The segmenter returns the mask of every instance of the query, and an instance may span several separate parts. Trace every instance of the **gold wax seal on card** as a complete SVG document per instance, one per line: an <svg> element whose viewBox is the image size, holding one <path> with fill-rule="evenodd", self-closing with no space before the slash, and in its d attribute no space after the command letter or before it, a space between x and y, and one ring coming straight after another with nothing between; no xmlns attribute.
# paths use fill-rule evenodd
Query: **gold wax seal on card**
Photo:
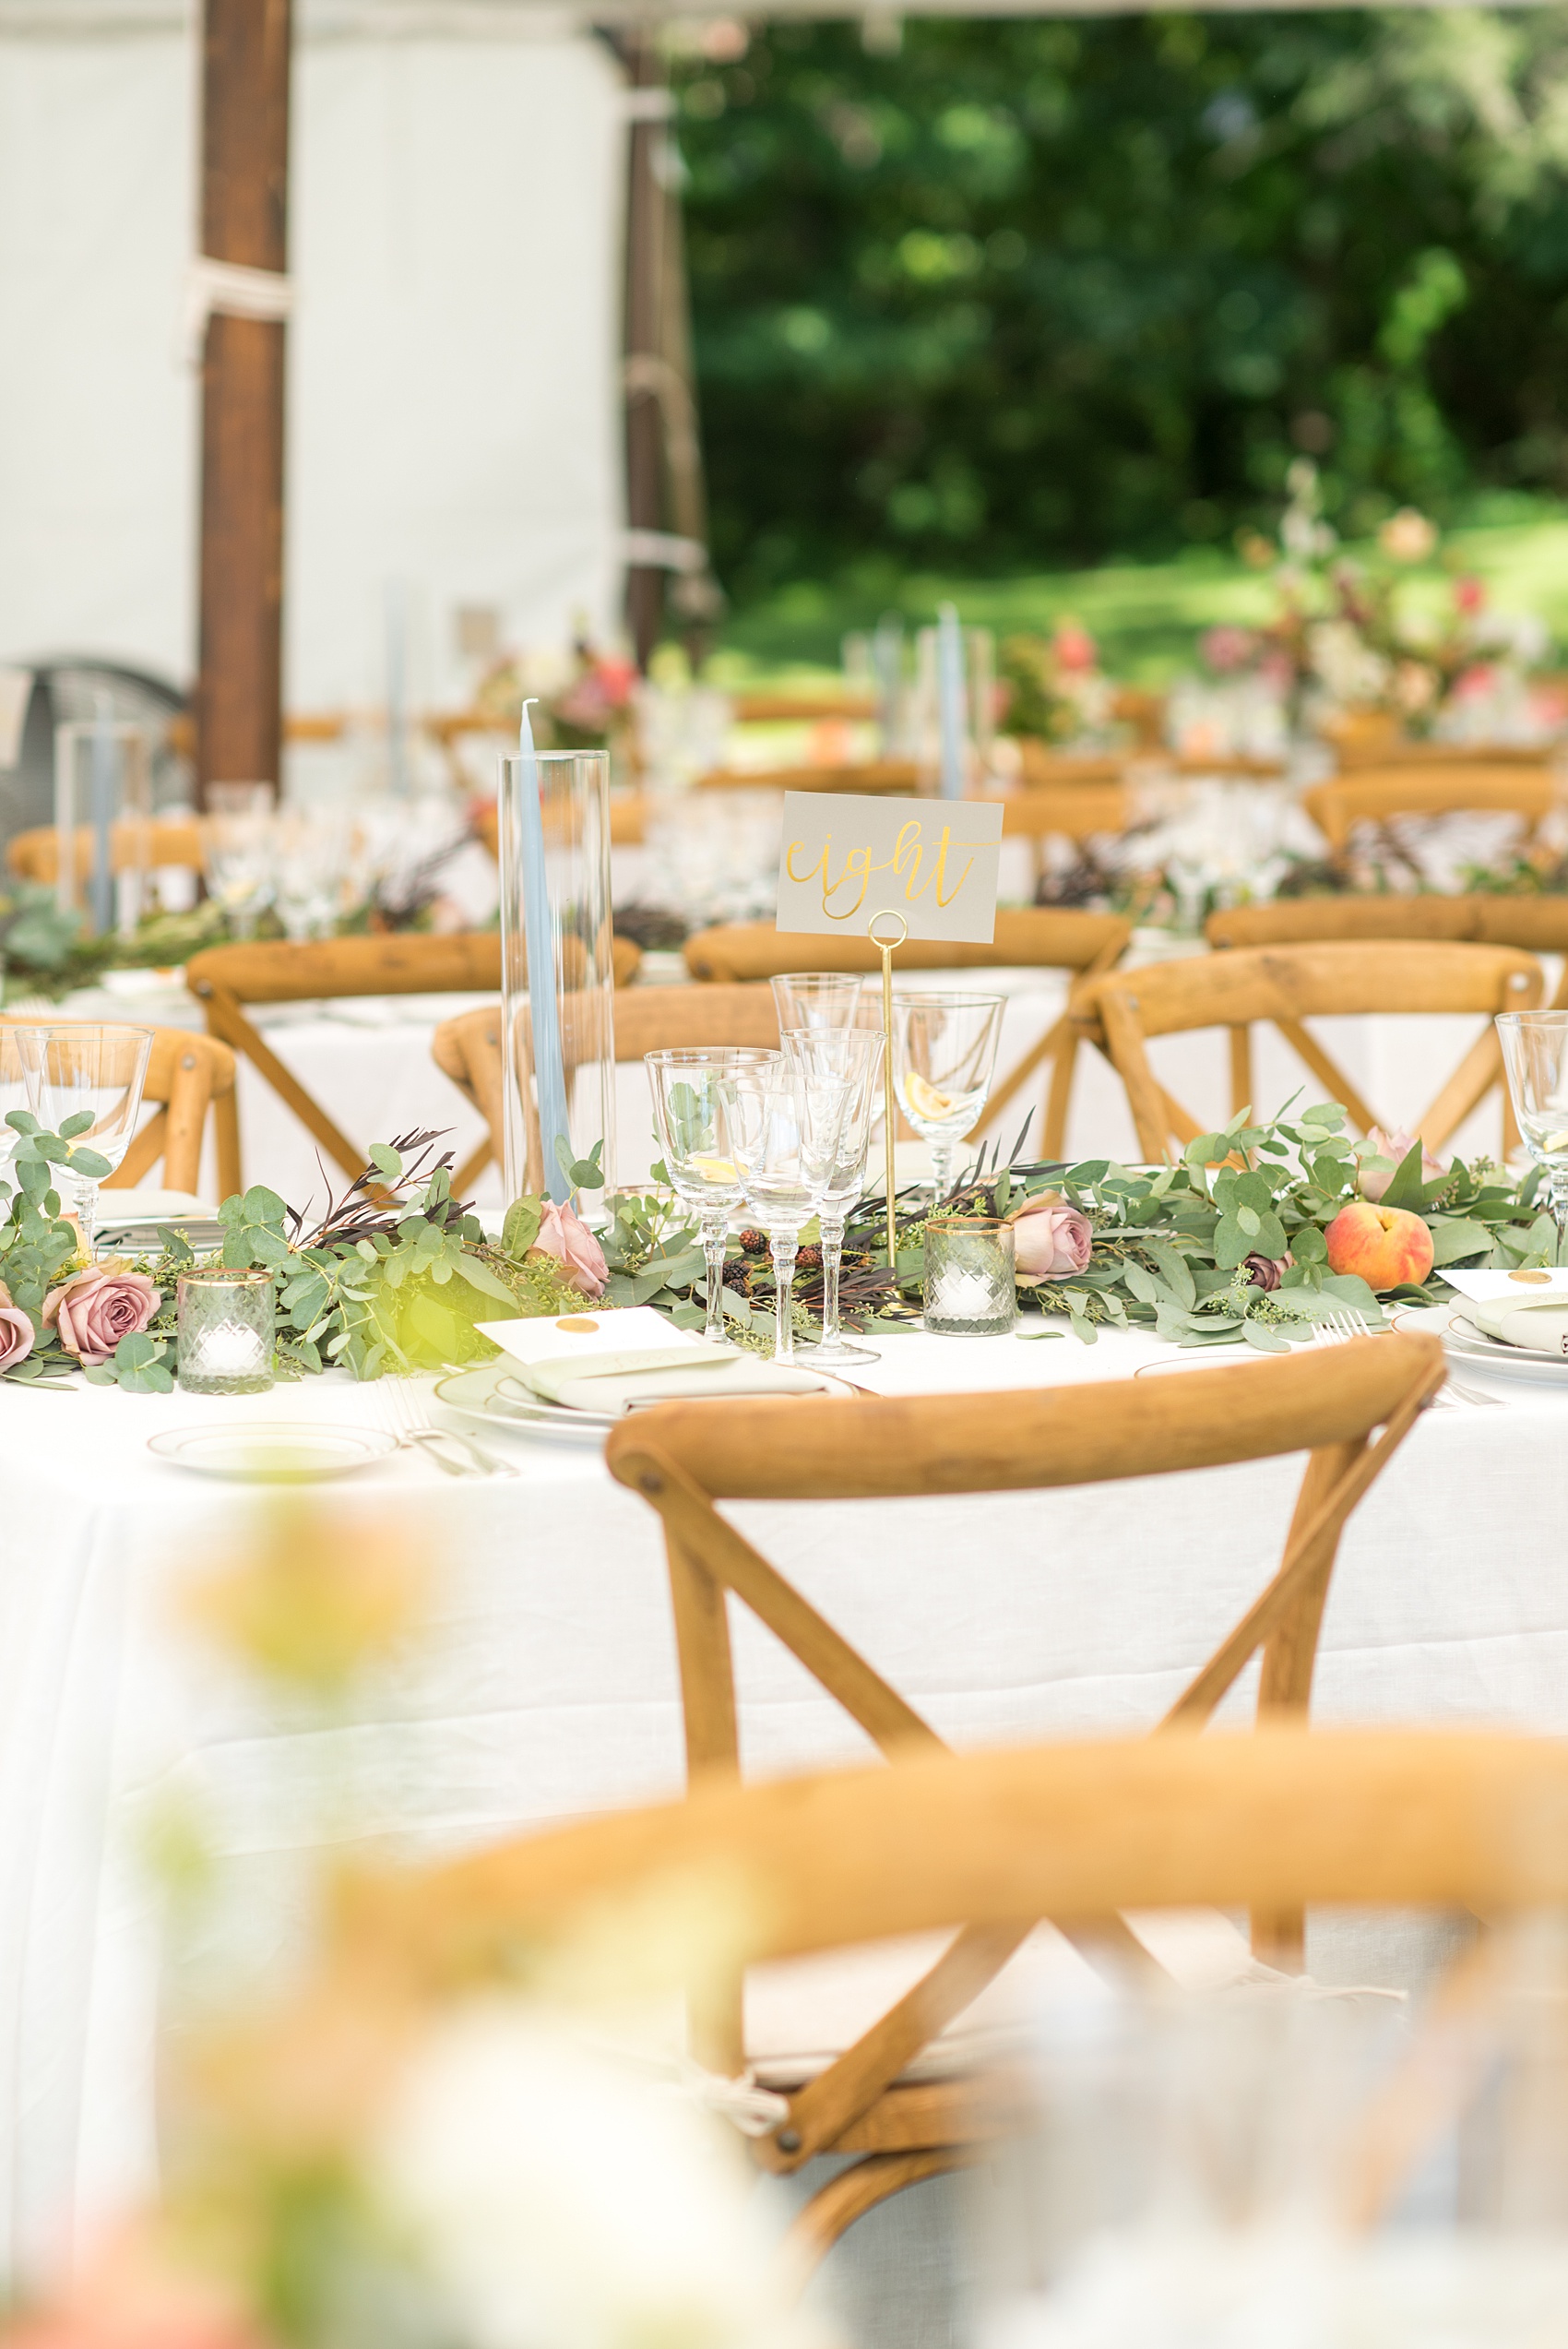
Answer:
<svg viewBox="0 0 1568 2349"><path fill-rule="evenodd" d="M1512 1270L1508 1276L1511 1281L1522 1283L1550 1285L1551 1278L1550 1272L1540 1270Z"/></svg>
<svg viewBox="0 0 1568 2349"><path fill-rule="evenodd" d="M600 1325L596 1320L584 1317L567 1317L557 1320L555 1325L558 1330L570 1333L592 1333L597 1331Z"/></svg>

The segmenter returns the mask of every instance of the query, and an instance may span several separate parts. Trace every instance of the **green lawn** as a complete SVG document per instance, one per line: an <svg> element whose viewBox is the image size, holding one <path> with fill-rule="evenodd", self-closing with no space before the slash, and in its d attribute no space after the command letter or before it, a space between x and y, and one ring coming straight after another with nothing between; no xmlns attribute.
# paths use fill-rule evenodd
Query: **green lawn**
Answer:
<svg viewBox="0 0 1568 2349"><path fill-rule="evenodd" d="M1062 615L1073 614L1097 636L1109 672L1127 681L1160 685L1191 663L1197 632L1221 622L1250 623L1266 617L1271 602L1267 582L1226 552L1195 548L1167 563L1115 563L1080 571L1048 571L992 580L868 570L831 585L794 584L762 603L730 614L713 666L718 683L799 677L837 669L839 642L847 631L872 626L884 613L897 613L911 628L932 618L939 602L953 600L967 621L1004 633L1048 630ZM1501 609L1537 612L1568 643L1568 504L1515 496L1487 500L1444 541L1443 564L1479 574ZM1438 602L1445 593L1443 566L1435 564L1409 576L1423 596Z"/></svg>

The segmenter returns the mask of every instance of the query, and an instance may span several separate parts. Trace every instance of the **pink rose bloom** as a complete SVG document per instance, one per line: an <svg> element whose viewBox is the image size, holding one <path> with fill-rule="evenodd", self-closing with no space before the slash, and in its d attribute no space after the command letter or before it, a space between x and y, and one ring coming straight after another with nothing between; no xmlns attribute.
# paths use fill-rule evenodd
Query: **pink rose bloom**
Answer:
<svg viewBox="0 0 1568 2349"><path fill-rule="evenodd" d="M1454 601L1456 610L1465 614L1473 614L1484 608L1486 598L1484 582L1473 575L1462 575L1454 582Z"/></svg>
<svg viewBox="0 0 1568 2349"><path fill-rule="evenodd" d="M1095 670L1098 661L1098 650L1095 640L1082 626L1073 621L1065 621L1057 627L1052 643L1052 654L1059 668L1067 673L1087 673Z"/></svg>
<svg viewBox="0 0 1568 2349"><path fill-rule="evenodd" d="M546 1200L534 1248L553 1258L564 1266L574 1286L588 1296L596 1298L602 1294L608 1281L608 1267L599 1242L569 1207Z"/></svg>
<svg viewBox="0 0 1568 2349"><path fill-rule="evenodd" d="M1393 1174L1413 1146L1416 1138L1401 1130L1388 1136L1374 1126L1366 1138L1377 1156L1394 1161L1393 1168L1386 1172L1363 1164L1358 1175L1358 1188L1364 1198L1375 1203L1383 1198L1393 1178ZM1421 1163L1422 1180L1429 1183L1438 1180L1447 1170L1423 1148Z"/></svg>
<svg viewBox="0 0 1568 2349"><path fill-rule="evenodd" d="M81 1270L48 1294L42 1317L46 1327L55 1327L63 1349L89 1366L110 1360L122 1338L142 1332L151 1321L161 1301L160 1293L147 1276L124 1270L113 1260Z"/></svg>
<svg viewBox="0 0 1568 2349"><path fill-rule="evenodd" d="M1016 1277L1020 1280L1059 1279L1084 1272L1090 1262L1093 1230L1087 1217L1054 1193L1043 1193L1031 1199L1007 1218L1015 1228Z"/></svg>
<svg viewBox="0 0 1568 2349"><path fill-rule="evenodd" d="M35 1334L29 1314L13 1304L9 1291L4 1282L0 1282L0 1372L26 1358L31 1353Z"/></svg>
<svg viewBox="0 0 1568 2349"><path fill-rule="evenodd" d="M1234 673L1245 668L1253 657L1257 647L1257 638L1252 631L1233 626L1220 626L1208 630L1201 639L1201 655L1212 671L1218 674Z"/></svg>

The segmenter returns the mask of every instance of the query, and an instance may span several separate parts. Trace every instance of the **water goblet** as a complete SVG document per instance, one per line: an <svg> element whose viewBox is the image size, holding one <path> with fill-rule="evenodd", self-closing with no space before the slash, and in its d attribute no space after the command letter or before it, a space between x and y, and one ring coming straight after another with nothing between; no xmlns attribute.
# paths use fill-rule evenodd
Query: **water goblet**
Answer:
<svg viewBox="0 0 1568 2349"><path fill-rule="evenodd" d="M80 1022L46 1026L18 1025L14 1031L22 1060L30 1110L46 1130L59 1132L66 1121L86 1113L92 1122L70 1138L76 1146L97 1152L112 1173L122 1162L136 1132L153 1036L148 1028ZM91 1256L101 1175L77 1173L68 1166L61 1169L62 1184L79 1224L84 1250Z"/></svg>
<svg viewBox="0 0 1568 2349"><path fill-rule="evenodd" d="M808 1350L814 1365L828 1368L876 1361L876 1353L847 1342L841 1334L839 1295L846 1218L863 1190L870 1138L879 1103L885 1044L880 1029L784 1029L780 1035L786 1059L800 1066L812 1081L843 1080L848 1090L830 1176L818 1210L823 1252L824 1291L821 1339Z"/></svg>
<svg viewBox="0 0 1568 2349"><path fill-rule="evenodd" d="M895 1081L899 1103L909 1125L928 1143L932 1154L935 1200L940 1201L950 1191L958 1148L980 1118L992 1077L1005 999L996 995L933 994L897 995L894 1002Z"/></svg>
<svg viewBox="0 0 1568 2349"><path fill-rule="evenodd" d="M835 1030L854 1026L863 982L861 974L821 972L803 972L774 975L771 984L780 1031Z"/></svg>
<svg viewBox="0 0 1568 2349"><path fill-rule="evenodd" d="M1557 1234L1557 1262L1568 1259L1568 1011L1538 1010L1499 1015L1496 1021L1514 1113L1526 1152L1545 1171Z"/></svg>
<svg viewBox="0 0 1568 2349"><path fill-rule="evenodd" d="M250 937L260 916L273 900L277 888L278 834L272 788L268 783L209 784L207 794L207 811L200 827L205 877L209 896L222 907L237 937Z"/></svg>
<svg viewBox="0 0 1568 2349"><path fill-rule="evenodd" d="M782 1061L726 1079L734 1101L733 1153L741 1170L743 1196L768 1235L776 1286L776 1335L773 1360L788 1364L793 1357L792 1287L800 1229L821 1206L832 1178L849 1085L841 1076L814 1076L795 1061Z"/></svg>
<svg viewBox="0 0 1568 2349"><path fill-rule="evenodd" d="M722 1342L725 1337L722 1280L729 1218L743 1196L732 1136L736 1106L731 1079L739 1073L778 1064L779 1055L768 1049L743 1047L688 1047L659 1050L644 1055L652 1097L656 1132L671 1185L684 1206L698 1216L706 1261L707 1311L704 1338Z"/></svg>

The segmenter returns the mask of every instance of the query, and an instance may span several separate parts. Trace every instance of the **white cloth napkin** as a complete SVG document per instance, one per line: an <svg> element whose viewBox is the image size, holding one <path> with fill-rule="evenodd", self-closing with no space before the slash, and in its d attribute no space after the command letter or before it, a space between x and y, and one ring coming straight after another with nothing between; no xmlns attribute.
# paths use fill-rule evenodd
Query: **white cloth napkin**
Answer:
<svg viewBox="0 0 1568 2349"><path fill-rule="evenodd" d="M737 1348L687 1345L660 1352L647 1350L575 1353L569 1357L518 1365L515 1376L542 1399L569 1409L621 1414L641 1404L680 1400L706 1400L717 1397L797 1395L833 1391L831 1383L816 1373L766 1362Z"/></svg>

